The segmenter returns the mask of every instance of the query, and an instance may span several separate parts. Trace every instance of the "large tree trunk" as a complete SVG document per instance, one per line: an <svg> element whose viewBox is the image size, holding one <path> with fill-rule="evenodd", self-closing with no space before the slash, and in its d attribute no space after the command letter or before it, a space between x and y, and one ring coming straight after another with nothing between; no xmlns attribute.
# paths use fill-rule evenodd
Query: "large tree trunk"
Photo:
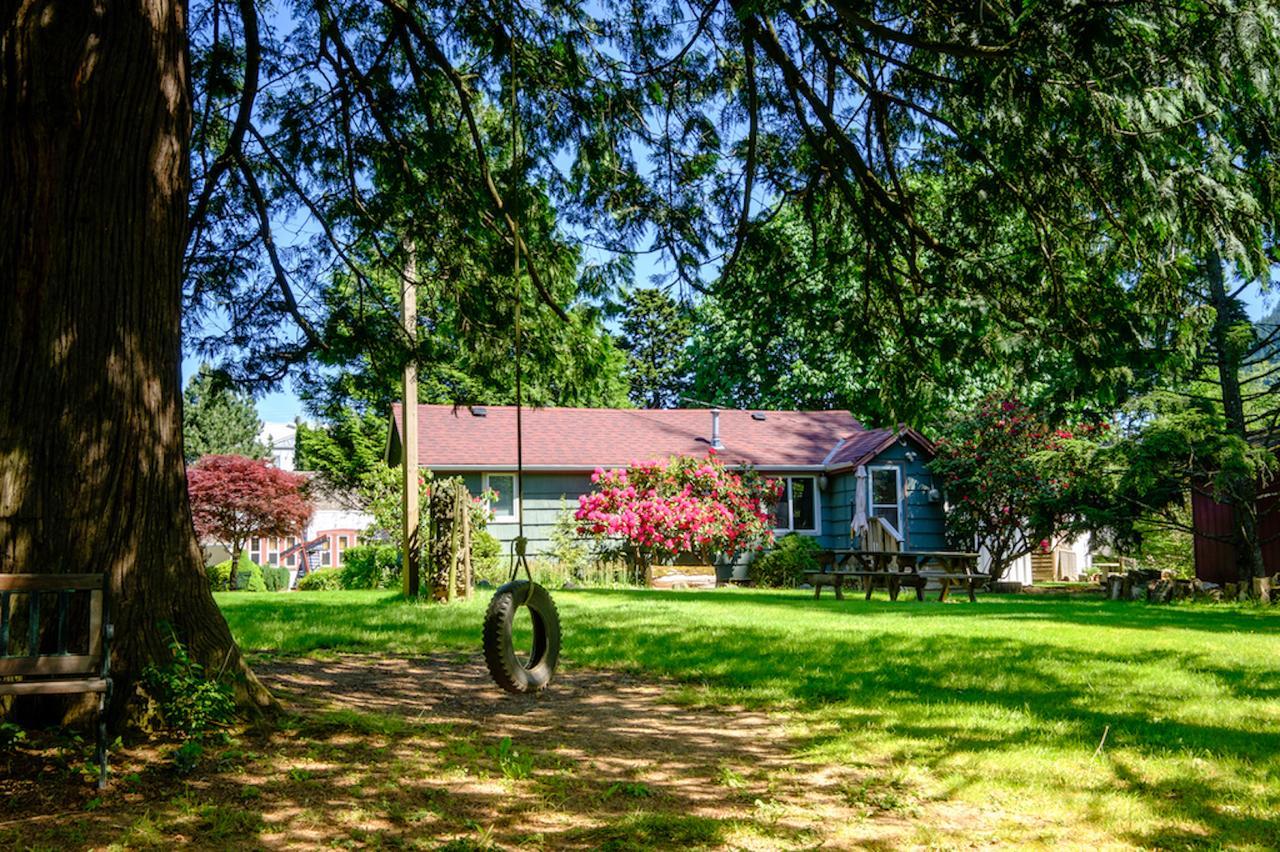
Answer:
<svg viewBox="0 0 1280 852"><path fill-rule="evenodd" d="M1216 250L1210 253L1207 264L1211 299L1217 315L1213 329L1214 343L1225 418L1229 432L1242 440L1249 440L1239 376L1241 358L1240 346L1231 340L1231 303L1226 291L1221 259ZM1238 566L1240 580L1246 589L1253 590L1253 579L1264 577L1265 571L1258 530L1257 499L1257 483L1252 477L1238 477L1230 484L1228 502L1233 509ZM1267 591L1263 587L1259 592L1267 598Z"/></svg>
<svg viewBox="0 0 1280 852"><path fill-rule="evenodd" d="M189 112L185 4L179 0L18 2L0 12L0 402L0 572L107 572L115 632L112 672L118 683L110 717L121 722L138 674L149 662L168 660L169 624L199 662L234 679L242 705L272 707L272 698L246 667L208 588L188 506L181 434L180 358L181 264L187 225Z"/></svg>

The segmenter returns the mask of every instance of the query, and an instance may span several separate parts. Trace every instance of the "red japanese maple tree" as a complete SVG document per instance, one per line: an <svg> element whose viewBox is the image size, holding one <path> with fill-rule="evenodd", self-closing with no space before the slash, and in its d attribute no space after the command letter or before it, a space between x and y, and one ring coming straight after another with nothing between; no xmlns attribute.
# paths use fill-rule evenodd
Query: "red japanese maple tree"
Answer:
<svg viewBox="0 0 1280 852"><path fill-rule="evenodd" d="M306 478L271 466L265 461L234 455L207 455L198 460L187 472L189 494L195 528L200 537L213 539L224 545L232 554L230 586L236 587L236 573L245 541L252 536L278 537L302 534L314 509L305 495Z"/></svg>

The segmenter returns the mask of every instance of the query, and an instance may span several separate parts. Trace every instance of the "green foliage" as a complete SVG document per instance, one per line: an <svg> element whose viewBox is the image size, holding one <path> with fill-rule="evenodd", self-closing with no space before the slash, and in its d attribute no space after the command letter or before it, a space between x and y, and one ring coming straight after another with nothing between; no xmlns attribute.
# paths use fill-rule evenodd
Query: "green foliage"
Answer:
<svg viewBox="0 0 1280 852"><path fill-rule="evenodd" d="M26 732L21 726L7 721L0 721L0 753L12 751L27 737Z"/></svg>
<svg viewBox="0 0 1280 852"><path fill-rule="evenodd" d="M362 545L348 548L343 554L343 566L339 573L342 589L392 589L400 587L402 566L400 550L393 545Z"/></svg>
<svg viewBox="0 0 1280 852"><path fill-rule="evenodd" d="M395 540L401 540L403 524L403 507L401 470L383 465L377 465L361 477L358 492L361 500L374 519L369 530L383 532ZM422 469L419 473L419 491L428 487L432 481L432 472Z"/></svg>
<svg viewBox="0 0 1280 852"><path fill-rule="evenodd" d="M283 566L268 566L261 567L264 590L269 592L288 591L290 575L289 569Z"/></svg>
<svg viewBox="0 0 1280 852"><path fill-rule="evenodd" d="M482 528L472 528L472 550L471 554L473 571L477 580L481 579L497 584L506 581L507 570L503 560L501 543L493 534Z"/></svg>
<svg viewBox="0 0 1280 852"><path fill-rule="evenodd" d="M206 574L212 591L240 590L253 591L264 591L268 590L266 585L262 567L252 562L247 552L242 551L240 555L239 567L237 573L237 585L235 589L230 589L231 565L231 560L225 560L212 566L206 566ZM253 581L256 576L257 582Z"/></svg>
<svg viewBox="0 0 1280 852"><path fill-rule="evenodd" d="M804 573L818 569L817 554L823 549L814 537L791 533L778 539L775 546L759 554L751 563L748 569L748 575L757 585L776 588L792 587L802 582Z"/></svg>
<svg viewBox="0 0 1280 852"><path fill-rule="evenodd" d="M550 546L544 554L551 559L555 560L567 575L579 579L586 578L595 561L591 542L578 534L578 522L575 516L575 509L570 508L563 496L555 524L549 536Z"/></svg>
<svg viewBox="0 0 1280 852"><path fill-rule="evenodd" d="M235 712L234 694L231 686L209 678L201 665L191 659L183 644L174 635L169 645L172 660L161 668L153 665L144 668L141 677L142 684L155 699L166 728L189 737L197 737L217 727L225 726L233 720Z"/></svg>
<svg viewBox="0 0 1280 852"><path fill-rule="evenodd" d="M680 407L680 397L687 389L688 362L686 348L691 329L691 323L684 309L664 290L642 288L629 293L621 323L619 345L627 354L627 377L630 384L630 399L635 405L651 408L665 408Z"/></svg>
<svg viewBox="0 0 1280 852"><path fill-rule="evenodd" d="M298 581L295 588L299 591L336 591L342 589L342 570L335 568L326 568L312 571Z"/></svg>
<svg viewBox="0 0 1280 852"><path fill-rule="evenodd" d="M266 449L258 443L258 435L261 428L252 397L234 390L225 374L213 370L205 363L190 380L184 393L183 416L183 432L184 456L189 464L205 455L230 454L262 458Z"/></svg>
<svg viewBox="0 0 1280 852"><path fill-rule="evenodd" d="M534 761L532 755L526 752L521 752L513 743L511 737L504 735L491 750L493 756L503 777L512 780L520 780L528 778L532 773Z"/></svg>
<svg viewBox="0 0 1280 852"><path fill-rule="evenodd" d="M928 466L944 483L949 497L948 533L959 547L977 539L991 554L991 577L997 581L1012 562L1046 540L1088 527L1084 509L1106 486L1096 467L1096 437L1109 429L1108 423L1084 422L1069 429L1050 426L1042 416L1017 399L990 396L973 411L955 419L948 434L938 441L936 458Z"/></svg>
<svg viewBox="0 0 1280 852"><path fill-rule="evenodd" d="M243 556L241 564L236 573L236 591L259 592L268 591L263 575L263 568L251 562L247 562L247 569Z"/></svg>
<svg viewBox="0 0 1280 852"><path fill-rule="evenodd" d="M228 590L230 578L230 560L224 560L223 562L211 565L207 565L205 569L211 591L224 591Z"/></svg>
<svg viewBox="0 0 1280 852"><path fill-rule="evenodd" d="M382 458L387 439L389 411L367 411L361 414L350 408L339 408L332 413L325 424L315 428L303 422L298 424L296 439L296 465L298 469L319 472L327 482L344 491L357 490L368 475L379 469L386 469Z"/></svg>

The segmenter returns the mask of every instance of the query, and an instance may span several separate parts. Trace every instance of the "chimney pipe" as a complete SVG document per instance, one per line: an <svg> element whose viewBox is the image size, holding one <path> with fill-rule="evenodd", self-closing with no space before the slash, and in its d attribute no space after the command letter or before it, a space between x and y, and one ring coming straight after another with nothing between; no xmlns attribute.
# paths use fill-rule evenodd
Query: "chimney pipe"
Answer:
<svg viewBox="0 0 1280 852"><path fill-rule="evenodd" d="M711 417L711 447L718 450L724 448L720 436L719 420L720 414L720 409L716 408L710 409Z"/></svg>

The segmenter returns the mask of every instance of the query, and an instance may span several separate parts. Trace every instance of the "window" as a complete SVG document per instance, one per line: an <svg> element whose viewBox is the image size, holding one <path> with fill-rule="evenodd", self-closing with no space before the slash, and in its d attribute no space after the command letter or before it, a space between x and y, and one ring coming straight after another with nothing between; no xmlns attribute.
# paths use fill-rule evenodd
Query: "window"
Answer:
<svg viewBox="0 0 1280 852"><path fill-rule="evenodd" d="M337 550L337 559L336 564L340 567L343 563L343 554L348 545L348 536L343 535L338 537Z"/></svg>
<svg viewBox="0 0 1280 852"><path fill-rule="evenodd" d="M489 505L495 521L503 521L510 522L515 520L517 513L516 478L514 474L484 474L482 489L495 491L495 496Z"/></svg>
<svg viewBox="0 0 1280 852"><path fill-rule="evenodd" d="M295 567L297 560L296 550L286 557L286 564L291 567ZM287 548L291 550L296 546L297 542L296 537L291 536L287 540Z"/></svg>
<svg viewBox="0 0 1280 852"><path fill-rule="evenodd" d="M321 545L321 566L330 566L332 563L332 551L330 545L330 541L327 537Z"/></svg>
<svg viewBox="0 0 1280 852"><path fill-rule="evenodd" d="M870 469L870 516L879 517L890 525L896 533L902 534L901 517L901 492L900 473L898 467L878 467Z"/></svg>
<svg viewBox="0 0 1280 852"><path fill-rule="evenodd" d="M776 531L818 532L818 506L816 482L813 476L780 478L786 484L778 503L775 507Z"/></svg>
<svg viewBox="0 0 1280 852"><path fill-rule="evenodd" d="M261 539L257 537L250 538L250 560L256 564L261 564Z"/></svg>

